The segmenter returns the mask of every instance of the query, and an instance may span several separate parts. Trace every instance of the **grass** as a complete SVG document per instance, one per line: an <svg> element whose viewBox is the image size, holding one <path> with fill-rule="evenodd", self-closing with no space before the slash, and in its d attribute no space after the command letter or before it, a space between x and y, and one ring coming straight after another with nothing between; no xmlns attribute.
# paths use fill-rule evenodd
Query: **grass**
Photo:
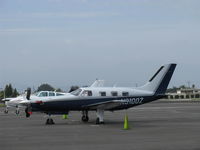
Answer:
<svg viewBox="0 0 200 150"><path fill-rule="evenodd" d="M5 107L5 104L4 103L0 103L0 107Z"/></svg>

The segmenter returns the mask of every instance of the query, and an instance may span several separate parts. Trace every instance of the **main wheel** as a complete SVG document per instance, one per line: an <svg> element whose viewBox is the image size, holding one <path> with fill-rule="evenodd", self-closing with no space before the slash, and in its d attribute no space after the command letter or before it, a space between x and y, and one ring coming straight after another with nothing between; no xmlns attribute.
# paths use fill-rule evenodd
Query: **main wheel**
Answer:
<svg viewBox="0 0 200 150"><path fill-rule="evenodd" d="M46 121L46 124L49 124L49 117Z"/></svg>
<svg viewBox="0 0 200 150"><path fill-rule="evenodd" d="M100 122L100 119L98 117L96 120L96 124L104 124L104 122Z"/></svg>
<svg viewBox="0 0 200 150"><path fill-rule="evenodd" d="M96 124L100 124L100 119L98 117L96 120Z"/></svg>
<svg viewBox="0 0 200 150"><path fill-rule="evenodd" d="M89 118L88 116L82 116L82 121L84 122L88 122Z"/></svg>
<svg viewBox="0 0 200 150"><path fill-rule="evenodd" d="M52 118L48 118L46 121L46 125L50 125L55 124Z"/></svg>
<svg viewBox="0 0 200 150"><path fill-rule="evenodd" d="M51 126L53 124L55 124L52 118L51 118L49 122L50 122Z"/></svg>

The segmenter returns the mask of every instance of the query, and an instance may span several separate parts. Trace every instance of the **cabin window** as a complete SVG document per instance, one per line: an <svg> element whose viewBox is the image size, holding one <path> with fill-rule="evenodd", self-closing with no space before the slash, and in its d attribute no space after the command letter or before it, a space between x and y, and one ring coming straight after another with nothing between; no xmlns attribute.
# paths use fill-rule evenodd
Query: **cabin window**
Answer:
<svg viewBox="0 0 200 150"><path fill-rule="evenodd" d="M65 94L60 93L56 93L56 96L63 96Z"/></svg>
<svg viewBox="0 0 200 150"><path fill-rule="evenodd" d="M106 92L99 92L100 94L100 96L106 96Z"/></svg>
<svg viewBox="0 0 200 150"><path fill-rule="evenodd" d="M82 96L92 96L92 91L86 90L84 92L83 90Z"/></svg>
<svg viewBox="0 0 200 150"><path fill-rule="evenodd" d="M127 92L122 92L122 96L129 96L129 93Z"/></svg>
<svg viewBox="0 0 200 150"><path fill-rule="evenodd" d="M55 96L55 93L51 92L49 92L49 96Z"/></svg>
<svg viewBox="0 0 200 150"><path fill-rule="evenodd" d="M111 95L114 96L118 96L118 93L113 91L112 93L111 91Z"/></svg>

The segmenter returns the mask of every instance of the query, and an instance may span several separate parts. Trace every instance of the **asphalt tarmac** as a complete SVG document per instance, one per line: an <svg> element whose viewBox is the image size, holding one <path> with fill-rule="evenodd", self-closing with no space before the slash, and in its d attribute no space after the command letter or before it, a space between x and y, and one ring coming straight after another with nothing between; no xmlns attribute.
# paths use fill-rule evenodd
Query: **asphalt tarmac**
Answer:
<svg viewBox="0 0 200 150"><path fill-rule="evenodd" d="M105 125L95 125L96 116L94 112L89 112L90 121L87 123L81 123L81 112L70 112L68 120L63 120L61 116L52 116L56 125L45 125L46 117L44 114L37 113L33 114L30 118L26 118L24 113L22 111L19 116L16 116L13 111L8 114L3 113L4 108L0 108L0 150L69 150L141 150L200 150L200 103L161 103L156 102L132 108L126 111L110 112L105 113ZM123 130L124 118L126 112L129 118L129 122L130 130Z"/></svg>

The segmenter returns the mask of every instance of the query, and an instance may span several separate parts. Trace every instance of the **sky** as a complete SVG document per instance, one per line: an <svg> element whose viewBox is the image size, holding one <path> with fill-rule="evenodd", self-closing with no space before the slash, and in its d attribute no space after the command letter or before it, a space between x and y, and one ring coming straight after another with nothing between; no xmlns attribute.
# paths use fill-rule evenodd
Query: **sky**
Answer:
<svg viewBox="0 0 200 150"><path fill-rule="evenodd" d="M156 71L162 65L168 63L178 63L177 67L169 86L177 86L190 83L200 87L200 28L200 0L0 0L0 88L4 88L6 84L10 83L19 90L23 90L28 87L33 87L37 88L41 83L48 83L57 88L62 88L64 91L72 85L91 85L96 78L106 80L107 85L128 86L139 86L144 84Z"/></svg>

